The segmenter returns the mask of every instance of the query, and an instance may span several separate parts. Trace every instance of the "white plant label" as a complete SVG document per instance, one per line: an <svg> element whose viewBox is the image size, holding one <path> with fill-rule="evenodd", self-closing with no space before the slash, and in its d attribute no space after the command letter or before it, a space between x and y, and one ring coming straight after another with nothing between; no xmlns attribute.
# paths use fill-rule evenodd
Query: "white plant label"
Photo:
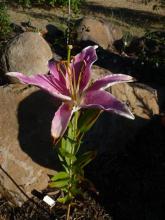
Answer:
<svg viewBox="0 0 165 220"><path fill-rule="evenodd" d="M55 201L50 197L47 195L45 197L44 195L43 201L48 204L51 208L55 205Z"/></svg>

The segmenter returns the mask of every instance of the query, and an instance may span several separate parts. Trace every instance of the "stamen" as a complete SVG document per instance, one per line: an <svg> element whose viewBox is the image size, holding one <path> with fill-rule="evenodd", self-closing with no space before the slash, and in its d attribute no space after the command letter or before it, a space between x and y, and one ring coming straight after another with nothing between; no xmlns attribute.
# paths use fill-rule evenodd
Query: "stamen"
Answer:
<svg viewBox="0 0 165 220"><path fill-rule="evenodd" d="M57 68L58 72L62 74L62 75L66 82L66 80L65 72L63 72L61 65L61 63L62 65L64 61L59 61L61 62L57 63Z"/></svg>
<svg viewBox="0 0 165 220"><path fill-rule="evenodd" d="M72 82L72 72L70 67L66 61L64 61L63 64L66 70L66 74L68 74L69 85L69 89L73 100L74 98L75 100L74 91L74 90Z"/></svg>
<svg viewBox="0 0 165 220"><path fill-rule="evenodd" d="M81 61L83 62L82 65L79 75L77 86L76 93L78 93L80 88L80 83L82 79L82 75L85 69L86 64L85 60Z"/></svg>
<svg viewBox="0 0 165 220"><path fill-rule="evenodd" d="M72 68L73 80L73 85L75 96L76 99L76 74L74 66L74 60L73 62Z"/></svg>

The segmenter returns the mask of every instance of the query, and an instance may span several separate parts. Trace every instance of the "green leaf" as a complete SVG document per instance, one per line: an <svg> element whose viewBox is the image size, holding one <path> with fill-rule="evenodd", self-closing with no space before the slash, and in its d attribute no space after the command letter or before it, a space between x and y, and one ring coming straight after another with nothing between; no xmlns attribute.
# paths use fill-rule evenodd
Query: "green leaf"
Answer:
<svg viewBox="0 0 165 220"><path fill-rule="evenodd" d="M80 133L86 133L93 125L95 123L101 112L100 110L92 109L87 109L89 110L85 110L80 116L78 122L78 128Z"/></svg>
<svg viewBox="0 0 165 220"><path fill-rule="evenodd" d="M60 154L62 157L66 157L70 158L74 155L70 153L73 151L72 150L77 143L77 142L73 140L69 137L65 137L67 138L62 138L61 143L61 147L59 148Z"/></svg>
<svg viewBox="0 0 165 220"><path fill-rule="evenodd" d="M60 172L59 172L52 177L51 180L52 181L57 181L65 179L68 179L69 178L69 174L63 171L62 171Z"/></svg>
<svg viewBox="0 0 165 220"><path fill-rule="evenodd" d="M81 168L77 163L73 165L73 171L75 174L75 180L76 178L79 182L84 176L84 172L83 168Z"/></svg>
<svg viewBox="0 0 165 220"><path fill-rule="evenodd" d="M64 204L70 201L71 199L72 198L68 195L67 195L64 197L58 198L57 201Z"/></svg>
<svg viewBox="0 0 165 220"><path fill-rule="evenodd" d="M65 149L66 143L66 141L64 137L61 139L61 147Z"/></svg>
<svg viewBox="0 0 165 220"><path fill-rule="evenodd" d="M74 164L75 168L76 166L82 169L83 168L93 160L96 156L96 151L89 151L85 153L78 157Z"/></svg>
<svg viewBox="0 0 165 220"><path fill-rule="evenodd" d="M63 152L69 152L67 153L71 152L71 149L72 145L69 139L67 138L62 138L61 149L63 149ZM65 156L65 155L64 154L64 156Z"/></svg>
<svg viewBox="0 0 165 220"><path fill-rule="evenodd" d="M72 194L74 197L78 195L82 196L83 194L81 190L75 186L72 186L70 190Z"/></svg>
<svg viewBox="0 0 165 220"><path fill-rule="evenodd" d="M49 183L49 187L54 188L61 188L67 186L69 182L69 179L64 179L66 180L61 180Z"/></svg>
<svg viewBox="0 0 165 220"><path fill-rule="evenodd" d="M73 140L74 140L74 127L73 129L74 125L73 127L74 123L75 117L74 119L75 115L75 113L71 120L68 127L68 137L69 137L68 141Z"/></svg>
<svg viewBox="0 0 165 220"><path fill-rule="evenodd" d="M72 163L77 160L76 156L66 151L62 148L60 148L59 151L59 158L61 156L62 159L63 157L63 162L65 166L69 165L70 166L72 160Z"/></svg>
<svg viewBox="0 0 165 220"><path fill-rule="evenodd" d="M63 162L64 162L64 159L61 153L60 154L60 149L58 155L60 161Z"/></svg>
<svg viewBox="0 0 165 220"><path fill-rule="evenodd" d="M61 155L66 158L68 158L74 160L76 159L75 155L72 154L68 152L61 148L60 150L59 148L60 154Z"/></svg>
<svg viewBox="0 0 165 220"><path fill-rule="evenodd" d="M68 164L62 163L62 165L66 172L69 173L69 169L67 165Z"/></svg>

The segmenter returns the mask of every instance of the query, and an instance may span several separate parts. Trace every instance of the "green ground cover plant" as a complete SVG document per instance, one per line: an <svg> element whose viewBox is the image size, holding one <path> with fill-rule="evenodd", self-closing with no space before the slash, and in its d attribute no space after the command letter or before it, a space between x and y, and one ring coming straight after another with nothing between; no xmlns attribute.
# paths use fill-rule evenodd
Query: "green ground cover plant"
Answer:
<svg viewBox="0 0 165 220"><path fill-rule="evenodd" d="M7 12L7 7L4 5L6 4L0 3L0 39L6 39L10 33L11 31L10 22L11 24L10 19L10 18Z"/></svg>
<svg viewBox="0 0 165 220"><path fill-rule="evenodd" d="M34 5L38 5L39 4L44 6L45 5L53 7L56 6L66 6L68 5L68 1L66 0L15 0L14 2L19 4L20 4L26 7ZM84 1L82 0L72 0L71 2L71 6L73 10L74 11L78 11L78 10L80 6ZM7 2L12 3L14 3L10 0Z"/></svg>

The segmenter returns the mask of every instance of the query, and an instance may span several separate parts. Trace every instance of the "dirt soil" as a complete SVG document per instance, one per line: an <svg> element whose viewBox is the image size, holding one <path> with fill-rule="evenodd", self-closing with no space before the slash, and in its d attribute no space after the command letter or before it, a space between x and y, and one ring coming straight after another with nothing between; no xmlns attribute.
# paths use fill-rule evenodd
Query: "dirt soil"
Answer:
<svg viewBox="0 0 165 220"><path fill-rule="evenodd" d="M118 1L114 0L87 0L86 4L82 5L82 9L76 14L72 13L72 19L75 20L82 18L84 16L92 16L105 19L117 25L125 32L129 32L133 35L142 36L146 30L153 30L155 31L160 30L164 30L165 22L165 8L160 8L157 10L153 10L153 4L155 3L150 3L146 5L142 4L140 0L122 0ZM20 7L16 8L9 8L8 12L10 16L12 22L19 24L30 21L31 25L37 28L37 30L46 31L47 29L47 25L50 24L54 25L63 31L66 27L66 23L68 18L68 9L63 7L57 8L29 8L27 9Z"/></svg>
<svg viewBox="0 0 165 220"><path fill-rule="evenodd" d="M100 6L116 8L122 8L134 10L146 12L149 12L156 15L165 15L165 8L159 8L158 10L154 11L153 12L153 7L156 3L157 5L157 1L153 1L148 3L149 4L140 3L143 1L141 0L117 0L119 1L113 0L88 0L86 1L90 4L100 5Z"/></svg>

